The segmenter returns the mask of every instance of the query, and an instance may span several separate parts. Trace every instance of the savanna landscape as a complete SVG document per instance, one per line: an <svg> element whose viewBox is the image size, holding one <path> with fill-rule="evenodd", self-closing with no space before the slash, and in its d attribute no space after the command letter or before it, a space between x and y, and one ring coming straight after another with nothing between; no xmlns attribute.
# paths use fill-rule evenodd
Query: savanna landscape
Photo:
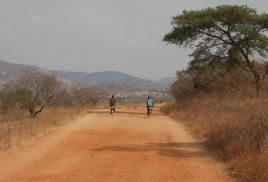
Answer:
<svg viewBox="0 0 268 182"><path fill-rule="evenodd" d="M186 64L177 68L176 77L169 76L146 79L144 75L132 76L134 68L141 71L143 67L148 74L166 75L165 66L175 54L162 60L160 67L149 61L149 65L143 60L137 61L129 68L121 62L116 62L117 56L106 52L111 60L102 63L98 56L105 56L104 50L95 57L99 61L86 63L76 60L70 66L77 69L76 64L89 64L93 70L101 64L103 71L72 71L63 65L71 62L57 61L62 69L39 65L0 61L0 182L176 182L268 182L268 64L267 60L268 44L268 18L267 9L260 10L245 3L227 3L206 7L196 4L196 8L183 9L174 14L167 12L172 19L164 19L166 27L157 41L166 46L154 52L161 59L161 49L180 50L188 54ZM122 39L117 39L120 43L112 45L113 52L120 49L122 58L131 65L131 58L139 52L143 58L147 56L141 44L134 50L140 37L134 37L131 43L118 47L124 38L120 31L116 29ZM70 5L72 11L82 4L86 10L88 4L79 1ZM62 46L52 51L65 51L67 55L71 56L64 48L65 42L60 41ZM117 21L105 18L109 27L116 25ZM113 68L110 64L119 65L118 71L106 71ZM116 0L119 9L128 4ZM132 33L147 30L145 25L143 29L131 29ZM77 17L87 17L81 8ZM83 52L83 47L81 42L76 56ZM67 38L75 32L80 30L70 29ZM123 51L128 45L134 52ZM144 44L148 43L155 34L149 30L151 37ZM71 53L74 54L76 46L71 45ZM103 49L110 43L106 42L100 45ZM103 27L103 22L92 21ZM132 18L130 8L129 13L123 14ZM43 24L38 24L38 28L45 29ZM103 35L104 40L113 40L108 38ZM134 10L139 6L133 3ZM175 60L179 62L176 52ZM96 18L99 14L90 15ZM63 26L69 24L63 21ZM84 41L75 34L80 41ZM129 55L126 60L124 54ZM24 25L16 23L19 27ZM142 51L138 51L140 45ZM160 60L154 61L160 64ZM112 8L114 4L107 7Z"/></svg>

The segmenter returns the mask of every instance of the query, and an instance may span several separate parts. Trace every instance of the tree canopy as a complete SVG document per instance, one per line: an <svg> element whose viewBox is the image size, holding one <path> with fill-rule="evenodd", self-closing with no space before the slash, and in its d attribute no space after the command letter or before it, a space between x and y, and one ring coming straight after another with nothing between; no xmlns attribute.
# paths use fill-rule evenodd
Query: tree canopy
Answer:
<svg viewBox="0 0 268 182"><path fill-rule="evenodd" d="M261 74L256 67L256 62L254 57L265 57L268 51L268 13L258 14L256 10L246 6L237 6L225 5L214 8L207 8L202 10L188 11L184 10L182 14L177 16L173 17L172 24L173 27L170 33L165 35L164 40L169 43L177 45L181 47L189 47L194 49L192 56L196 59L203 60L205 61L208 56L213 61L226 60L221 58L227 58L238 65L245 70L252 73L256 86L257 95L259 93L259 89L261 82Z"/></svg>

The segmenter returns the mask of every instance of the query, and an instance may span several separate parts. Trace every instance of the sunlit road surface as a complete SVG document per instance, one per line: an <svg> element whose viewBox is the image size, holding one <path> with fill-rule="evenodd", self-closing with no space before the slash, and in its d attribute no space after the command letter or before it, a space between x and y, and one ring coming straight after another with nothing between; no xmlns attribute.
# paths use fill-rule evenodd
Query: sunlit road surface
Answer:
<svg viewBox="0 0 268 182"><path fill-rule="evenodd" d="M159 112L155 112L151 118L147 118L142 110L121 111L112 117L105 111L97 110L65 126L58 128L48 135L35 141L28 145L6 152L0 153L0 181L7 182L170 182L222 182L231 181L227 175L224 165L217 161L214 156L207 152L202 142L197 141L187 133L182 125L163 115Z"/></svg>

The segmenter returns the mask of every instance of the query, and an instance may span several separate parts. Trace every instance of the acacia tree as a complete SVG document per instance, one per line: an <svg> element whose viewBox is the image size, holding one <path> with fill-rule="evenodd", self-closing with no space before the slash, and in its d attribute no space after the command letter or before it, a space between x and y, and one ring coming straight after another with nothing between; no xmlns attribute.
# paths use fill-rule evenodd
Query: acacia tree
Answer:
<svg viewBox="0 0 268 182"><path fill-rule="evenodd" d="M64 90L63 86L54 75L47 74L36 71L28 71L19 76L17 79L11 81L6 84L3 92L4 96L2 103L2 107L8 108L18 106L29 111L31 117L35 117L42 112L44 108L52 104L56 97L60 95Z"/></svg>
<svg viewBox="0 0 268 182"><path fill-rule="evenodd" d="M257 96L260 96L261 78L261 71L257 69L257 64L253 57L265 57L268 50L268 39L267 35L268 31L268 14L258 14L257 11L247 6L236 6L225 5L214 8L209 8L201 10L189 11L184 10L182 14L174 17L172 22L173 28L170 33L165 35L164 40L169 43L184 47L194 48L192 55L195 59L203 60L207 57L224 58L228 57L233 62L238 65L253 76L256 89ZM211 59L215 61L223 59Z"/></svg>

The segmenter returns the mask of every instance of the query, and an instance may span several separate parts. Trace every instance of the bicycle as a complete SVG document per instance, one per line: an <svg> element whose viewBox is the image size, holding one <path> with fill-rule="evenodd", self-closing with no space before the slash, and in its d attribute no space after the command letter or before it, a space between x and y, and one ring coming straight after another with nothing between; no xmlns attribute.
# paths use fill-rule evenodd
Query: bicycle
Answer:
<svg viewBox="0 0 268 182"><path fill-rule="evenodd" d="M153 108L149 107L147 109L147 116L150 118L152 114L152 109Z"/></svg>
<svg viewBox="0 0 268 182"><path fill-rule="evenodd" d="M110 112L112 116L114 115L115 111L115 106L112 106L110 107L111 111Z"/></svg>

